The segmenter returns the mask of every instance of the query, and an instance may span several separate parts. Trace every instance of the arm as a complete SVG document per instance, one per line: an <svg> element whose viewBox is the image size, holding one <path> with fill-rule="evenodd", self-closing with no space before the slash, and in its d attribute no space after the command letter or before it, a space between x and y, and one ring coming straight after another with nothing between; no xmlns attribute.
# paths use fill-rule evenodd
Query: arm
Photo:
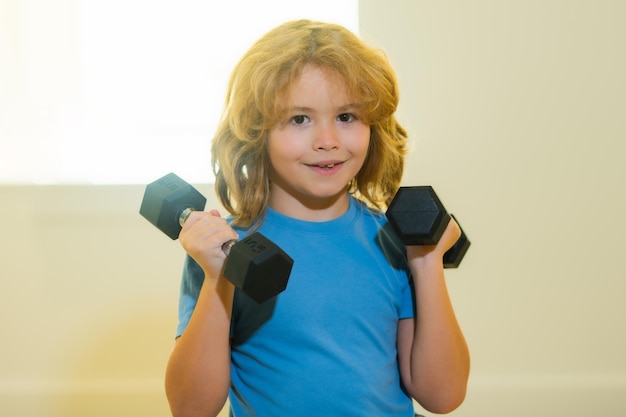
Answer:
<svg viewBox="0 0 626 417"><path fill-rule="evenodd" d="M407 254L410 268L414 278L416 303L417 310L415 319L400 320L398 332L398 348L399 362L402 381L410 395L429 411L437 413L447 413L457 408L464 400L469 372L470 362L468 348L454 312L445 281L443 266L443 255L456 241L460 235L460 230L453 218L436 246L407 246Z"/></svg>
<svg viewBox="0 0 626 417"><path fill-rule="evenodd" d="M230 324L234 286L221 275L225 256L221 249L222 243L231 239L236 239L237 235L215 210L209 213L195 211L187 220L180 235L180 242L193 259L202 267L205 277L195 308L188 325L183 334L177 341L167 366L165 382L166 392L172 413L174 417L201 416L216 416L222 408L227 398L230 381Z"/></svg>

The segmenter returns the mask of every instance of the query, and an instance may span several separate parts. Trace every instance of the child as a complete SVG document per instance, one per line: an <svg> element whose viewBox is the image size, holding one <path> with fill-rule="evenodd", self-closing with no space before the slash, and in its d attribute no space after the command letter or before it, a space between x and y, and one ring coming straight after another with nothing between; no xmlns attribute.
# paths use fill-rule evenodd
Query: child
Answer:
<svg viewBox="0 0 626 417"><path fill-rule="evenodd" d="M178 339L167 367L166 390L174 416L216 416L229 397L233 416L413 416L412 397L430 411L443 414L457 408L464 399L469 370L469 354L447 292L441 258L461 234L458 225L452 220L437 246L403 246L389 229L381 211L394 195L401 180L407 137L394 115L398 101L397 79L384 55L368 47L346 29L336 25L302 20L285 23L266 34L243 56L231 75L223 117L213 142L212 159L217 195L232 217L224 220L216 210L191 213L181 232L180 241L188 254L182 279ZM238 291L221 274L225 258L221 248L224 242L244 236L254 230L260 231L295 259L286 291L260 305Z"/></svg>

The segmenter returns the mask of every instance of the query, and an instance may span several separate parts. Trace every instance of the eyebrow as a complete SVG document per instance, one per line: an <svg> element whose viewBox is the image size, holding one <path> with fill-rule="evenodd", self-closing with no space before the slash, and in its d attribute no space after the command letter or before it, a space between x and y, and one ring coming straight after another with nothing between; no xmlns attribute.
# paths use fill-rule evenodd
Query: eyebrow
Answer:
<svg viewBox="0 0 626 417"><path fill-rule="evenodd" d="M300 112L307 113L313 112L313 109L308 107L298 106L292 106L285 108L285 112L288 113Z"/></svg>
<svg viewBox="0 0 626 417"><path fill-rule="evenodd" d="M285 108L284 112L288 113L301 112L306 113L310 113L315 111L314 109L309 107L303 106L292 106ZM357 110L361 107L355 103L351 103L346 105L341 106L336 109L339 113L351 110Z"/></svg>

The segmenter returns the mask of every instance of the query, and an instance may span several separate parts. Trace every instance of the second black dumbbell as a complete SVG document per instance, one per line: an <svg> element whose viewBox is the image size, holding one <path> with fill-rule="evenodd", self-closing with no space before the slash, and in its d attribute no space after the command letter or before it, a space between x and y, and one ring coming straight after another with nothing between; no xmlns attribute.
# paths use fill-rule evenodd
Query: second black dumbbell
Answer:
<svg viewBox="0 0 626 417"><path fill-rule="evenodd" d="M405 245L434 245L439 241L449 222L453 216L447 212L431 186L412 186L410 187L400 187L389 206L386 213L389 222ZM444 255L443 261L446 268L457 268L469 248L471 242L461 228L461 236L453 246Z"/></svg>
<svg viewBox="0 0 626 417"><path fill-rule="evenodd" d="M227 258L223 273L225 277L244 293L257 302L261 303L277 295L286 288L293 264L293 260L279 247L260 233L256 232L249 235L238 242L232 241L225 242L221 249L226 253ZM147 185L140 209L140 214L172 239L177 239L184 223L190 213L196 210L204 210L206 199L196 189L175 174L171 173Z"/></svg>

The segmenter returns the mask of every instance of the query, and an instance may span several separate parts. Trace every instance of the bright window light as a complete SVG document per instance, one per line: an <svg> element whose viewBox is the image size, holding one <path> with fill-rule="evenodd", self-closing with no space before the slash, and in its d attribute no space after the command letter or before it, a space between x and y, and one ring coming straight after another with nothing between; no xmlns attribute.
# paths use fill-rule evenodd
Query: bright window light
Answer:
<svg viewBox="0 0 626 417"><path fill-rule="evenodd" d="M319 0L315 2L295 0L229 1L186 0L181 2L146 0L81 0L62 2L43 0L9 0L0 6L0 182L45 184L66 183L112 184L149 182L172 170L190 182L211 182L209 145L221 112L228 76L239 58L256 39L273 27L287 20L305 18L336 22L358 33L358 0Z"/></svg>

